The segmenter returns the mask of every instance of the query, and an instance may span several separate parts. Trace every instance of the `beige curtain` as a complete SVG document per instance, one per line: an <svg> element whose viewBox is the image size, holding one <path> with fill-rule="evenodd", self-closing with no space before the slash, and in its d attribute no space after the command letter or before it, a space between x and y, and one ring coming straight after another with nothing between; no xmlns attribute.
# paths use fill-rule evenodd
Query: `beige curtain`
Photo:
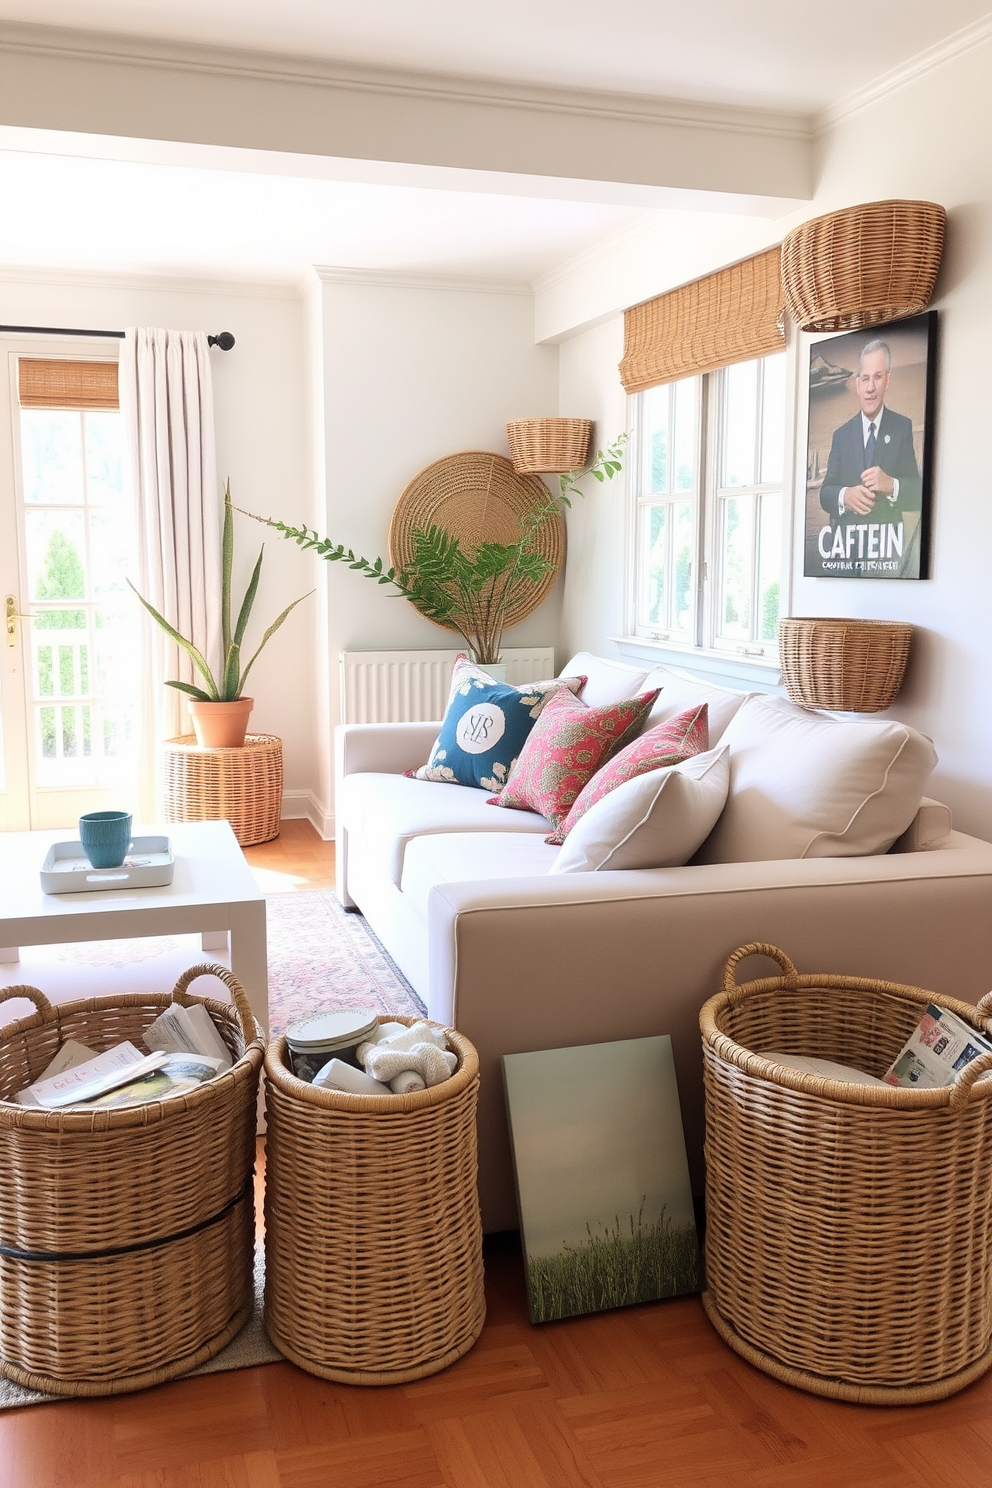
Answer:
<svg viewBox="0 0 992 1488"><path fill-rule="evenodd" d="M629 393L784 350L784 294L781 275L781 247L776 247L625 310L624 352L620 367L621 382Z"/></svg>
<svg viewBox="0 0 992 1488"><path fill-rule="evenodd" d="M217 673L221 649L221 500L217 482L211 371L206 333L147 328L126 329L119 365L120 405L128 434L138 522L139 589L170 623L197 646ZM160 817L158 777L162 740L190 731L183 695L163 684L170 677L200 685L201 680L186 655L135 603L135 623L142 627L145 665L142 681L141 768L141 812L147 822Z"/></svg>

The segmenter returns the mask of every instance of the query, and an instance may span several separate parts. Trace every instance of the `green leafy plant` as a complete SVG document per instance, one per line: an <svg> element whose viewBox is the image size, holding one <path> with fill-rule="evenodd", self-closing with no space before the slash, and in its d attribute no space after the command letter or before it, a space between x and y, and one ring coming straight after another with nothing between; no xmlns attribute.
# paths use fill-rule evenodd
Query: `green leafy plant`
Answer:
<svg viewBox="0 0 992 1488"><path fill-rule="evenodd" d="M587 474L601 483L611 480L621 471L626 434L621 434L604 450L599 450L587 469L558 475L559 491L547 493L521 521L520 537L513 543L482 542L467 551L457 537L436 525L411 530L411 559L400 568L387 567L379 556L372 561L304 526L295 527L278 520L245 513L328 562L345 562L351 570L382 585L390 585L425 617L459 633L476 661L482 665L498 663L506 614L516 598L556 570L556 565L538 550L537 537L542 525L572 503L573 495L582 495L578 482Z"/></svg>
<svg viewBox="0 0 992 1488"><path fill-rule="evenodd" d="M225 506L222 545L222 632L223 664L218 681L204 656L194 644L181 634L128 582L140 602L161 628L187 653L207 685L204 689L179 680L169 680L166 684L198 700L208 702L230 702L241 698L251 667L268 641L282 625L294 608L313 591L294 600L266 630L259 645L245 667L241 668L241 649L258 588L264 552L263 544L239 609L237 620L232 627L231 582L234 547L233 514L229 480L224 493Z"/></svg>

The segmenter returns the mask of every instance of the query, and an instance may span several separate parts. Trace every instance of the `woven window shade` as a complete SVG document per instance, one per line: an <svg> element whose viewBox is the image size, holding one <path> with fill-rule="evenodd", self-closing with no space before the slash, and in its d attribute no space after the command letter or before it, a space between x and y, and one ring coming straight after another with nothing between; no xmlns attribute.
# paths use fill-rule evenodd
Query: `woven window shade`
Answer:
<svg viewBox="0 0 992 1488"><path fill-rule="evenodd" d="M63 360L51 358L20 358L18 362L18 389L20 406L89 410L96 409L115 409L119 407L117 362L73 360Z"/></svg>
<svg viewBox="0 0 992 1488"><path fill-rule="evenodd" d="M784 295L781 277L781 248L775 247L631 308L625 312L624 354L619 368L624 389L629 393L784 350Z"/></svg>

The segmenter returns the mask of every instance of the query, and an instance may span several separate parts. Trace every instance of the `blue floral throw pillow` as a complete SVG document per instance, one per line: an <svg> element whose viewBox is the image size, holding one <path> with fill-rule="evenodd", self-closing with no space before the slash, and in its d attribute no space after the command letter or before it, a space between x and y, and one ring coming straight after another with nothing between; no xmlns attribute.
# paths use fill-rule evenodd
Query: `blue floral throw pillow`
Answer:
<svg viewBox="0 0 992 1488"><path fill-rule="evenodd" d="M426 766L406 773L418 779L474 786L488 790L502 790L533 725L550 698L560 691L578 692L586 680L583 676L544 681L519 688L493 680L484 670L464 657L456 661L445 717Z"/></svg>

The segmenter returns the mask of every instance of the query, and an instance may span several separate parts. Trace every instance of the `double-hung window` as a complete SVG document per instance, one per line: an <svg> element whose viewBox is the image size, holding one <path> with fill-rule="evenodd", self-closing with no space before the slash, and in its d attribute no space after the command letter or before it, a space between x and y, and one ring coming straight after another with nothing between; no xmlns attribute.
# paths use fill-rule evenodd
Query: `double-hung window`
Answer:
<svg viewBox="0 0 992 1488"><path fill-rule="evenodd" d="M784 554L785 358L784 352L645 390L633 397L633 577L631 605L635 637L758 657L773 651L780 609Z"/></svg>
<svg viewBox="0 0 992 1488"><path fill-rule="evenodd" d="M777 626L782 604L788 540L784 478L787 467L786 360L780 314L781 286L777 249L628 310L621 375L631 397L629 484L632 506L627 633L632 639L759 660L775 658Z"/></svg>

